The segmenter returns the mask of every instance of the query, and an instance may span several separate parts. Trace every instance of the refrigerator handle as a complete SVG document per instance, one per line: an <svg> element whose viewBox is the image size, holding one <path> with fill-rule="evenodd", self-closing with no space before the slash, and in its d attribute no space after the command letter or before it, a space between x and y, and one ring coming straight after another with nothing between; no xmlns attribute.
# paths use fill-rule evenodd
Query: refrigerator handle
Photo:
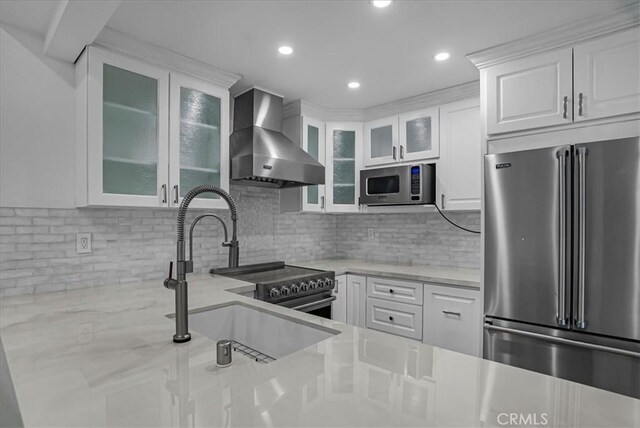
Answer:
<svg viewBox="0 0 640 428"><path fill-rule="evenodd" d="M575 320L575 326L579 329L586 329L587 323L585 316L585 230L586 224L585 220L586 206L586 196L585 179L586 173L585 158L587 150L586 147L579 147L576 149L578 169L578 270L577 317Z"/></svg>
<svg viewBox="0 0 640 428"><path fill-rule="evenodd" d="M557 313L556 318L558 326L568 326L568 318L566 314L566 219L566 178L567 174L566 167L566 161L568 153L568 148L561 148L556 154L558 161L559 193L559 199L558 203L559 207L559 272L557 296Z"/></svg>

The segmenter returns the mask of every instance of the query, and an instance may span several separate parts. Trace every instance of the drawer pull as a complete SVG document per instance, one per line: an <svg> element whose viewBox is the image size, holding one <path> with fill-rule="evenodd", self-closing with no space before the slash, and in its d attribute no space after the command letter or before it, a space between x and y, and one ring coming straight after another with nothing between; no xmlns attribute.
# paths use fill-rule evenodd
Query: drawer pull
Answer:
<svg viewBox="0 0 640 428"><path fill-rule="evenodd" d="M393 316L389 316L389 321L393 322L394 319Z"/></svg>
<svg viewBox="0 0 640 428"><path fill-rule="evenodd" d="M394 290L393 289L389 289L389 293L393 294L394 292Z"/></svg>
<svg viewBox="0 0 640 428"><path fill-rule="evenodd" d="M446 315L452 315L460 317L461 315L461 313L459 312L444 310L441 312Z"/></svg>

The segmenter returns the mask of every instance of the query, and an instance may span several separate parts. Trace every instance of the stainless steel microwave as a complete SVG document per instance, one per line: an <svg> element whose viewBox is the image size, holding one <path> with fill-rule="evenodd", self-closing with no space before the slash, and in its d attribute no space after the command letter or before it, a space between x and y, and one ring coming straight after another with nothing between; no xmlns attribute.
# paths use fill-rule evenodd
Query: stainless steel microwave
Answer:
<svg viewBox="0 0 640 428"><path fill-rule="evenodd" d="M369 205L395 205L418 204L435 204L435 169L435 164L414 164L362 170L360 174L360 204Z"/></svg>

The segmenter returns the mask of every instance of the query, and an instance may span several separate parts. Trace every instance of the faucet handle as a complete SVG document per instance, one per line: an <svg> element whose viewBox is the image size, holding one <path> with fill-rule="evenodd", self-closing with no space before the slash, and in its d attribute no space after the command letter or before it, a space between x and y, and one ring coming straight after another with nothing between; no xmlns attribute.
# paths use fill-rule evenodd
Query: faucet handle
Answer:
<svg viewBox="0 0 640 428"><path fill-rule="evenodd" d="M172 260L169 264L169 276L165 279L163 284L165 288L173 290L174 288L175 290L178 281L172 278L173 270L173 262Z"/></svg>

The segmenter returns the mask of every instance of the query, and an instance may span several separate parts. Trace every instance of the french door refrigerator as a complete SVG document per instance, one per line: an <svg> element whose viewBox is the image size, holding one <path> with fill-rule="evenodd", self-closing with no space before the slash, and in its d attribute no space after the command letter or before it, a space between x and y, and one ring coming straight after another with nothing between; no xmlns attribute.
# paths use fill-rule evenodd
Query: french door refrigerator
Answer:
<svg viewBox="0 0 640 428"><path fill-rule="evenodd" d="M590 385L640 399L640 138L621 139L485 156L485 243L484 358Z"/></svg>

